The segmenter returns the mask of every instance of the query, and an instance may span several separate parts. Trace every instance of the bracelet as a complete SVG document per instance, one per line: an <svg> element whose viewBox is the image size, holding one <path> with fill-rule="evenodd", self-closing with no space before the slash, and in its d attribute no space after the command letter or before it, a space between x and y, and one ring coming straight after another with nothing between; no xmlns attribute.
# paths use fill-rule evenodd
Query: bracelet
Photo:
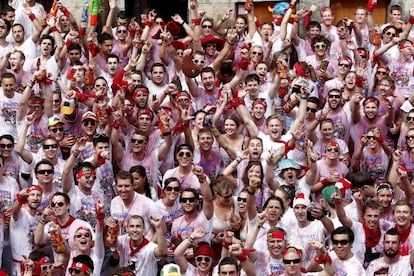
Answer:
<svg viewBox="0 0 414 276"><path fill-rule="evenodd" d="M320 181L323 186L326 186L330 184L328 183L330 183L328 178L323 179L322 181Z"/></svg>
<svg viewBox="0 0 414 276"><path fill-rule="evenodd" d="M322 257L319 257L315 256L314 260L317 264L321 264L326 263L332 264L332 260L329 254L327 252L326 255Z"/></svg>
<svg viewBox="0 0 414 276"><path fill-rule="evenodd" d="M58 32L58 30L56 26L52 26L54 27L51 27L51 32Z"/></svg>
<svg viewBox="0 0 414 276"><path fill-rule="evenodd" d="M75 158L79 158L78 157L80 153L80 151L76 150L73 151L73 155Z"/></svg>
<svg viewBox="0 0 414 276"><path fill-rule="evenodd" d="M251 192L250 191L248 188L246 189L248 194L251 195L255 195L255 191Z"/></svg>
<svg viewBox="0 0 414 276"><path fill-rule="evenodd" d="M187 239L191 244L195 245L195 241L189 236L188 235Z"/></svg>
<svg viewBox="0 0 414 276"><path fill-rule="evenodd" d="M206 176L204 173L202 176L198 176L198 181L199 179L200 184L205 183L207 181Z"/></svg>
<svg viewBox="0 0 414 276"><path fill-rule="evenodd" d="M414 25L414 17L410 17L408 21L408 23Z"/></svg>
<svg viewBox="0 0 414 276"><path fill-rule="evenodd" d="M45 220L41 219L39 220L39 224L44 225L47 223Z"/></svg>
<svg viewBox="0 0 414 276"><path fill-rule="evenodd" d="M70 17L71 14L69 10L65 7L64 6L62 13L63 11L63 13L66 17Z"/></svg>
<svg viewBox="0 0 414 276"><path fill-rule="evenodd" d="M177 24L181 25L182 27L184 23L185 25L185 21L183 21L180 23L177 22Z"/></svg>
<svg viewBox="0 0 414 276"><path fill-rule="evenodd" d="M29 16L29 19L32 21L34 21L36 18L35 14L31 13Z"/></svg>

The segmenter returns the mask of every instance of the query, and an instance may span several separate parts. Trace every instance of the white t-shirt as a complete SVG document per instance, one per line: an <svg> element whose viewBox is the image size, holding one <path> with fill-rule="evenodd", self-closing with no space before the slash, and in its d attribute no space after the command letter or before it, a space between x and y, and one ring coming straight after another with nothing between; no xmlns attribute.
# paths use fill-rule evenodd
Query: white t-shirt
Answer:
<svg viewBox="0 0 414 276"><path fill-rule="evenodd" d="M367 275L376 275L399 276L409 276L412 270L410 262L410 256L400 256L398 260L394 263L390 264L385 263L384 258L384 257L374 260L371 262L367 269Z"/></svg>

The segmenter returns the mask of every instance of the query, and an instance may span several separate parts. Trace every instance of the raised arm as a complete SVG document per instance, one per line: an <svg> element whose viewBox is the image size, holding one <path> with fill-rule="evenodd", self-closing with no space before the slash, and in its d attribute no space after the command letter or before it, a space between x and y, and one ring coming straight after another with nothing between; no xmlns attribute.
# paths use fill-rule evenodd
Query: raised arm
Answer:
<svg viewBox="0 0 414 276"><path fill-rule="evenodd" d="M27 132L29 128L34 122L34 114L28 114L24 123L24 125L21 130L19 134L18 139L16 146L16 152L23 160L25 162L28 164L31 164L33 160L33 154L28 150L24 148L26 140L27 134Z"/></svg>
<svg viewBox="0 0 414 276"><path fill-rule="evenodd" d="M108 0L109 8L110 8L107 17L105 26L103 26L102 31L101 33L105 33L105 32L113 36L112 27L112 23L114 18L116 6L116 0Z"/></svg>
<svg viewBox="0 0 414 276"><path fill-rule="evenodd" d="M209 184L207 180L207 176L205 175L202 167L198 165L194 165L193 168L193 173L198 177L200 184L201 190L201 194L203 198L203 212L207 219L209 220L213 217L214 209L213 200L213 196L212 191Z"/></svg>
<svg viewBox="0 0 414 276"><path fill-rule="evenodd" d="M157 258L158 257L164 256L167 252L167 247L166 240L163 233L162 226L164 223L163 217L155 215L151 215L149 219L151 224L155 229L155 233L157 241L157 245L158 245L154 250L154 254Z"/></svg>

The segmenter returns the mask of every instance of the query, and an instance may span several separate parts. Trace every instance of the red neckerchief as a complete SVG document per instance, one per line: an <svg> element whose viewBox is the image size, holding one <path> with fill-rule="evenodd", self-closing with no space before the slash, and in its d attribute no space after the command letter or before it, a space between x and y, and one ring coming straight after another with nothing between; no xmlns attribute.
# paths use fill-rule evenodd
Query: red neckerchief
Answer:
<svg viewBox="0 0 414 276"><path fill-rule="evenodd" d="M381 237L381 231L378 229L374 230L370 230L365 224L363 224L363 228L365 233L366 241L366 245L368 248L372 248L376 246L379 242Z"/></svg>
<svg viewBox="0 0 414 276"><path fill-rule="evenodd" d="M145 238L143 238L143 240L140 244L139 246L134 249L132 245L132 240L129 241L130 248L131 252L130 251L130 256L132 256L139 252L143 247L149 243L149 241Z"/></svg>
<svg viewBox="0 0 414 276"><path fill-rule="evenodd" d="M396 231L397 231L400 236L400 238L401 244L405 243L407 240L410 233L412 224L410 224L409 228L406 230L400 230L398 225L395 226Z"/></svg>
<svg viewBox="0 0 414 276"><path fill-rule="evenodd" d="M73 216L69 215L69 219L65 224L61 225L60 222L56 219L55 218L55 223L62 229L67 227L76 219Z"/></svg>
<svg viewBox="0 0 414 276"><path fill-rule="evenodd" d="M295 145L291 146L289 146L289 141L287 142L280 139L276 139L275 141L274 139L274 142L279 143L283 143L285 146L285 157L289 151L294 149L295 147Z"/></svg>

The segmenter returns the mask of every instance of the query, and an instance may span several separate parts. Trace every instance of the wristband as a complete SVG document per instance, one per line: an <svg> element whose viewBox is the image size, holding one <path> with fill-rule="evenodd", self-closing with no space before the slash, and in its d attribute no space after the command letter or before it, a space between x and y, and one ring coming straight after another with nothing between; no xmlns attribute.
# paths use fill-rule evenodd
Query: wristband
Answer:
<svg viewBox="0 0 414 276"><path fill-rule="evenodd" d="M248 259L248 255L247 254L251 252L255 252L255 249L242 249L242 254L238 256L237 255L237 259L241 262L243 262L247 260Z"/></svg>
<svg viewBox="0 0 414 276"><path fill-rule="evenodd" d="M299 18L297 17L295 17L293 21L295 22L293 23L299 23Z"/></svg>
<svg viewBox="0 0 414 276"><path fill-rule="evenodd" d="M376 139L379 144L383 144L384 142L384 138L381 136L377 137Z"/></svg>
<svg viewBox="0 0 414 276"><path fill-rule="evenodd" d="M328 178L326 178L321 181L321 182L323 186L326 186L330 184L328 183L330 183Z"/></svg>
<svg viewBox="0 0 414 276"><path fill-rule="evenodd" d="M44 225L47 223L47 222L41 219L39 220L39 224Z"/></svg>
<svg viewBox="0 0 414 276"><path fill-rule="evenodd" d="M31 13L29 16L29 19L32 21L34 21L36 18L35 14Z"/></svg>
<svg viewBox="0 0 414 276"><path fill-rule="evenodd" d="M226 243L224 240L222 243L222 247L226 249L229 249L229 246L232 244L230 243Z"/></svg>
<svg viewBox="0 0 414 276"><path fill-rule="evenodd" d="M78 157L80 153L80 151L76 150L74 150L73 153L72 153L75 158L79 158Z"/></svg>
<svg viewBox="0 0 414 276"><path fill-rule="evenodd" d="M97 213L96 215L96 219L99 220L103 220L105 217L105 213Z"/></svg>
<svg viewBox="0 0 414 276"><path fill-rule="evenodd" d="M200 184L205 183L207 181L206 176L204 173L202 176L198 176L198 181L199 179Z"/></svg>
<svg viewBox="0 0 414 276"><path fill-rule="evenodd" d="M62 13L63 11L63 13L66 17L70 17L71 14L69 10L65 7L64 6Z"/></svg>
<svg viewBox="0 0 414 276"><path fill-rule="evenodd" d="M192 19L192 23L195 25L200 25L201 23L201 18L195 18L197 19Z"/></svg>
<svg viewBox="0 0 414 276"><path fill-rule="evenodd" d="M79 32L80 37L81 36L84 36L86 33L86 28L81 28Z"/></svg>
<svg viewBox="0 0 414 276"><path fill-rule="evenodd" d="M145 26L151 27L152 25L152 21L148 20L143 23Z"/></svg>
<svg viewBox="0 0 414 276"><path fill-rule="evenodd" d="M290 2L289 9L292 9L292 11L295 7L295 5L291 3Z"/></svg>
<svg viewBox="0 0 414 276"><path fill-rule="evenodd" d="M410 17L408 21L410 24L414 25L414 17Z"/></svg>
<svg viewBox="0 0 414 276"><path fill-rule="evenodd" d="M238 67L242 70L248 70L249 60L249 58L241 58L239 62Z"/></svg>
<svg viewBox="0 0 414 276"><path fill-rule="evenodd" d="M250 191L248 188L246 189L248 194L251 195L255 195L255 191L251 192Z"/></svg>
<svg viewBox="0 0 414 276"><path fill-rule="evenodd" d="M194 245L195 243L195 242L192 238L191 239L189 235L187 238L187 239L190 243Z"/></svg>
<svg viewBox="0 0 414 276"><path fill-rule="evenodd" d="M69 47L72 43L73 42L69 39L67 40L66 40L65 44L68 49Z"/></svg>
<svg viewBox="0 0 414 276"><path fill-rule="evenodd" d="M319 257L315 256L314 261L318 264L322 264L327 263L332 264L332 260L329 254L327 252L326 255L322 257Z"/></svg>
<svg viewBox="0 0 414 276"><path fill-rule="evenodd" d="M56 26L52 26L54 27L51 27L51 31L54 32L58 32L58 30Z"/></svg>

